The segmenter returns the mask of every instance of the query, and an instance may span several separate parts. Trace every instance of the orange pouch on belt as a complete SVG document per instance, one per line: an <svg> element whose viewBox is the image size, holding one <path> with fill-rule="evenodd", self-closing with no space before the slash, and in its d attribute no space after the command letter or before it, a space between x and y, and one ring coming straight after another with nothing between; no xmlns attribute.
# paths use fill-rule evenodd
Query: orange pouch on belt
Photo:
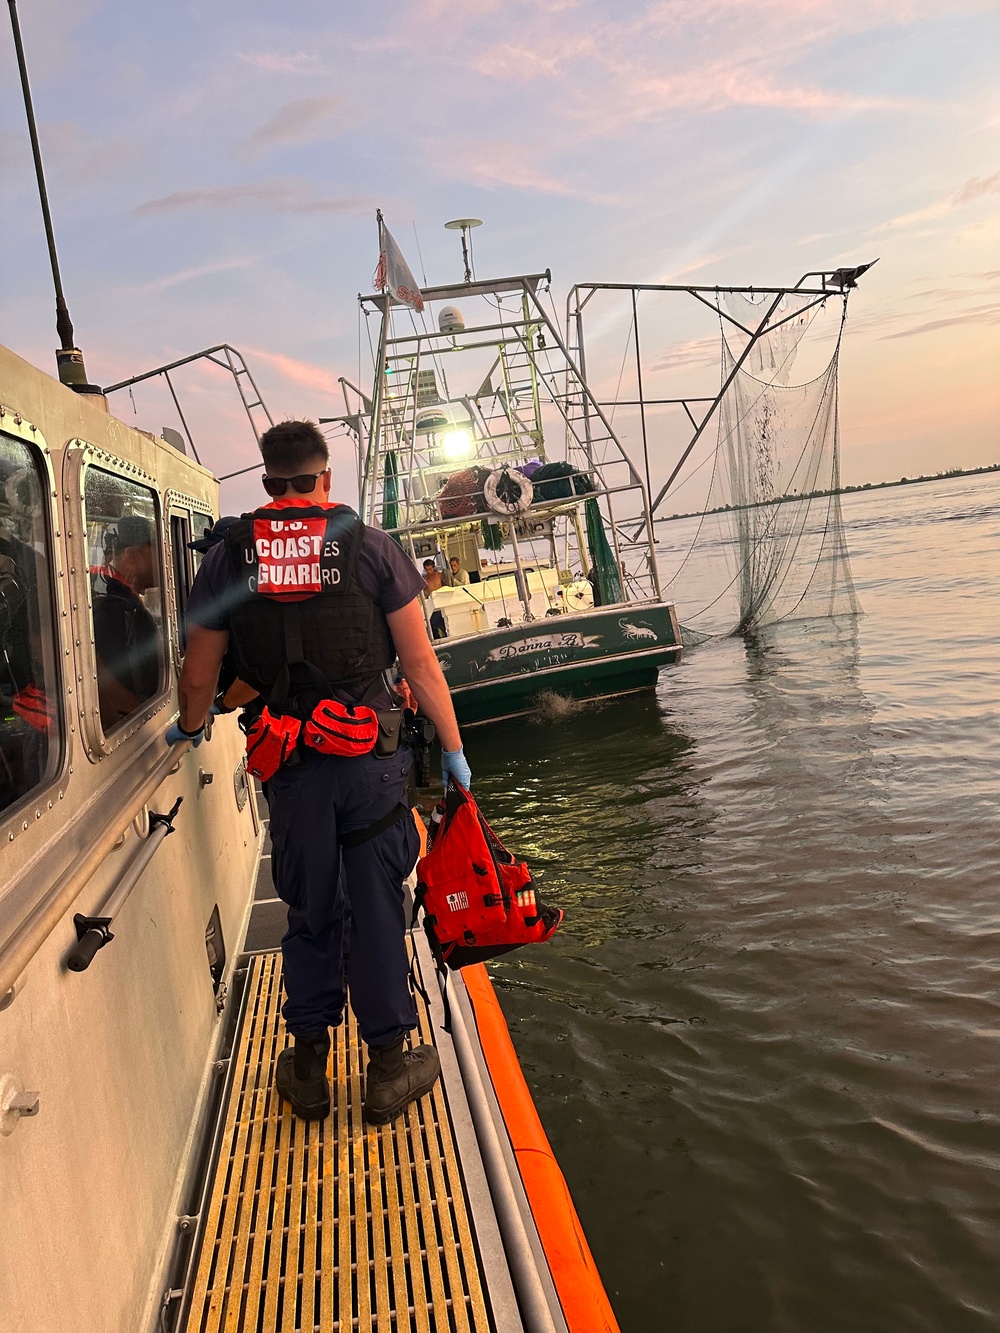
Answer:
<svg viewBox="0 0 1000 1333"><path fill-rule="evenodd" d="M249 774L261 781L267 781L274 775L294 750L303 725L299 719L284 715L275 715L265 706L261 714L252 724L247 734L246 767Z"/></svg>
<svg viewBox="0 0 1000 1333"><path fill-rule="evenodd" d="M364 755L372 750L378 737L379 728L377 715L370 707L360 705L349 706L327 698L318 704L304 725L303 740L306 745L322 754L354 757Z"/></svg>

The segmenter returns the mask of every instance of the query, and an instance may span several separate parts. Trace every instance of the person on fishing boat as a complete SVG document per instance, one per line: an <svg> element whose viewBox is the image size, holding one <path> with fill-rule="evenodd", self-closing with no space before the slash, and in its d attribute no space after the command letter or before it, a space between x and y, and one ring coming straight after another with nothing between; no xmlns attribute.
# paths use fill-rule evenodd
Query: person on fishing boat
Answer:
<svg viewBox="0 0 1000 1333"><path fill-rule="evenodd" d="M467 586L470 582L470 577L468 572L463 569L460 560L456 557L451 557L450 564L452 586Z"/></svg>
<svg viewBox="0 0 1000 1333"><path fill-rule="evenodd" d="M433 1046L405 1047L418 1018L409 985L403 881L416 863L419 836L403 798L413 759L407 748L395 749L384 722L393 702L384 675L397 659L421 708L436 726L442 746L442 775L467 787L471 779L451 699L427 633L419 600L424 582L395 541L330 499L331 475L327 443L315 423L289 420L270 428L260 439L270 503L228 530L224 541L206 554L189 596L187 649L179 684L180 718L167 732L167 741L201 740L225 653L231 649L240 679L257 688L267 705L247 736L251 772L263 756L275 765L267 780L273 874L278 894L289 907L283 946L286 1027L295 1042L277 1058L276 1087L300 1117L320 1120L330 1112L329 1028L341 1024L348 997L368 1050L364 1112L370 1123L386 1124L432 1087L440 1071ZM351 943L345 971L342 940L346 898L351 910Z"/></svg>
<svg viewBox="0 0 1000 1333"><path fill-rule="evenodd" d="M432 594L445 586L444 576L437 567L433 559L426 559L423 565L423 572L424 593L431 606L430 627L433 638L438 639L447 637L447 627L443 613L433 607Z"/></svg>

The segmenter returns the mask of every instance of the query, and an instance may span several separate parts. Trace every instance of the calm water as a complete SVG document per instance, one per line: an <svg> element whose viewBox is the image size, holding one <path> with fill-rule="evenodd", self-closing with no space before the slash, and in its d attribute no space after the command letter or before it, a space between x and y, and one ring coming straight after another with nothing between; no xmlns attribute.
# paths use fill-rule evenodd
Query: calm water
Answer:
<svg viewBox="0 0 1000 1333"><path fill-rule="evenodd" d="M751 641L722 640L690 651L680 667L662 673L657 696L589 709L567 720L483 729L468 738L478 794L497 829L530 863L568 918L555 942L494 967L494 978L541 1115L568 1180L624 1333L976 1333L1000 1327L1000 885L997 814L997 658L1000 639L1000 481L977 478L844 497L853 568L865 615L853 623L782 626ZM682 548L685 534L675 523L662 538Z"/></svg>

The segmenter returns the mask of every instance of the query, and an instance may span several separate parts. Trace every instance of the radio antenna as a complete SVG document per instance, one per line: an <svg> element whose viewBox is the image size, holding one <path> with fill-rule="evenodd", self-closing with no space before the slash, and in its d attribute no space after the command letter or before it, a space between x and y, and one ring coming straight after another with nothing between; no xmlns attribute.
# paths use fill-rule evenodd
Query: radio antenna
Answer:
<svg viewBox="0 0 1000 1333"><path fill-rule="evenodd" d="M482 225L482 220L474 218L460 218L444 223L446 229L461 231L461 241L466 283L471 283L473 276L472 268L471 243L469 236L469 230Z"/></svg>
<svg viewBox="0 0 1000 1333"><path fill-rule="evenodd" d="M25 58L15 0L8 0L15 48L34 162L37 183L56 297L56 330L60 340L60 346L56 353L59 381L78 393L101 394L100 388L88 382L82 353L74 344L74 330L63 292L41 156L32 104Z"/></svg>

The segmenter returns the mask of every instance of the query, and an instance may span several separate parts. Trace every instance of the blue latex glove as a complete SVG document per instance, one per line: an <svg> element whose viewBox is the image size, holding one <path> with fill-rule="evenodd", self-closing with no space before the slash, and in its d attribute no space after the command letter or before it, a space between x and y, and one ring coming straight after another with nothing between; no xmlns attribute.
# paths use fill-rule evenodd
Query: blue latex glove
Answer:
<svg viewBox="0 0 1000 1333"><path fill-rule="evenodd" d="M168 745L175 745L189 740L193 748L197 748L204 739L204 726L192 735L184 731L180 726L179 721L174 721L165 733L165 739Z"/></svg>
<svg viewBox="0 0 1000 1333"><path fill-rule="evenodd" d="M447 789L448 782L451 778L467 790L471 788L472 773L465 756L463 747L455 751L449 751L442 749L442 777L445 788Z"/></svg>

